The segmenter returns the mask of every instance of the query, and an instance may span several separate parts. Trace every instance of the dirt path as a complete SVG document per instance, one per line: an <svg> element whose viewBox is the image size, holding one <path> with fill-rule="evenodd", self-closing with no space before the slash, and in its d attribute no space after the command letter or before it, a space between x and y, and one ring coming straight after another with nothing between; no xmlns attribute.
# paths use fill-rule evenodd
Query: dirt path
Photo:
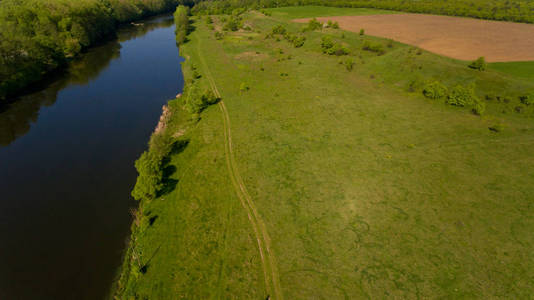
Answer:
<svg viewBox="0 0 534 300"><path fill-rule="evenodd" d="M260 215L259 215L256 207L248 192L236 165L233 150L229 115L223 100L219 101L219 107L222 113L224 127L226 158L228 170L230 174L231 180L237 195L242 205L246 212L256 237L264 274L265 282L267 291L274 291L273 299L283 299L275 257L271 250L270 239L265 225ZM201 53L199 40L197 44L197 49L203 67L206 72L206 76L214 93L218 98L222 98L220 93L214 81L210 71ZM268 260L268 265L265 261Z"/></svg>
<svg viewBox="0 0 534 300"><path fill-rule="evenodd" d="M316 18L324 23L329 20L337 21L342 29L358 32L363 28L368 35L390 38L400 42L416 46L441 55L463 60L473 60L481 56L485 57L488 62L525 61L534 60L534 25L508 22L491 21L467 18L418 14L386 14L382 15L324 17ZM294 22L306 22L310 19L298 19Z"/></svg>

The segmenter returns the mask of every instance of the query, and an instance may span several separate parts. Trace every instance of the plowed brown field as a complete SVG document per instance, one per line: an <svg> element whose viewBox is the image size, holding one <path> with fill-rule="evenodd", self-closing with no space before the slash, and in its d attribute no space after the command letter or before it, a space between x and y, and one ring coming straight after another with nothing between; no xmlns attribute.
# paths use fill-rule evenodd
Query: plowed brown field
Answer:
<svg viewBox="0 0 534 300"><path fill-rule="evenodd" d="M418 14L389 14L385 15L324 17L316 18L323 23L329 20L337 21L342 29L357 32L363 28L366 34L394 39L400 42L416 46L435 53L462 60L472 60L483 55L490 62L523 61L534 60L534 25L517 23L492 21L455 17ZM309 19L297 19L296 22L308 22Z"/></svg>

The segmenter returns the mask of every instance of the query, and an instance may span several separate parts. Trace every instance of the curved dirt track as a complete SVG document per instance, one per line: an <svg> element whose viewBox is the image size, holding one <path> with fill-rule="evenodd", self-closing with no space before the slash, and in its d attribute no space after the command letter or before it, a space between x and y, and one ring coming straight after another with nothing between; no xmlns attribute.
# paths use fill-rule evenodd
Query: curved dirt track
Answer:
<svg viewBox="0 0 534 300"><path fill-rule="evenodd" d="M222 99L219 104L223 119L225 142L225 153L228 170L230 174L231 180L237 195L241 203L247 214L250 223L255 234L261 259L265 282L267 291L272 291L274 295L272 298L278 300L283 300L283 296L278 273L276 259L271 250L270 238L265 225L249 193L248 192L235 162L232 144L232 138L230 126L230 118L226 107ZM219 98L222 98L209 69L200 51L200 42L198 42L197 47L202 65L206 72L206 76L214 94Z"/></svg>
<svg viewBox="0 0 534 300"><path fill-rule="evenodd" d="M323 23L329 20L338 22L341 28L350 31L358 32L363 28L366 34L394 39L400 42L416 46L429 51L442 55L462 60L472 60L484 55L488 62L527 61L534 60L534 25L518 23L491 21L467 18L418 14L387 14L383 15L350 16L328 17L316 18ZM297 22L308 22L309 18L293 20Z"/></svg>

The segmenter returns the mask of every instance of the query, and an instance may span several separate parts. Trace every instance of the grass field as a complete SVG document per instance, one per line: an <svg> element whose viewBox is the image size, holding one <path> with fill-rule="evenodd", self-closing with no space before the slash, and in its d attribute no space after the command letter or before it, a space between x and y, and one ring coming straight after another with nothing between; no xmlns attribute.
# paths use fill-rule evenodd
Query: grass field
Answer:
<svg viewBox="0 0 534 300"><path fill-rule="evenodd" d="M192 63L200 74L203 87L216 89L224 101L203 111L199 122L190 121L179 100L170 101L172 116L167 129L185 145L174 152L165 170L173 187L158 199L142 204L146 226L135 235L135 252L144 266L144 271L129 277L119 299L264 299L269 295L274 299L447 298L529 298L534 292L534 207L533 110L528 104L518 112L519 96L534 90L534 83L518 76L492 70L481 72L467 68L466 63L428 53L406 45L335 29L307 32L304 47L296 48L282 38L264 39L275 25L282 24L294 34L305 25L292 23L289 19L341 13L336 8L302 8L273 9L271 18L256 12L245 13L244 23L252 28L248 31L228 32L219 41L203 20L198 20L188 42L181 47L185 77L192 78ZM479 96L498 95L509 101L486 100L487 114L478 117L468 110L424 98L417 86L425 80L439 80L448 86L473 83ZM349 48L355 64L351 72L341 63L345 58L321 53L321 38L326 35ZM360 49L365 40L383 44L387 52L381 56ZM220 17L215 17L214 29L220 28ZM358 15L358 9L346 13Z"/></svg>
<svg viewBox="0 0 534 300"><path fill-rule="evenodd" d="M534 80L534 61L527 61L523 62L513 62L495 63L489 64L489 68L500 72L507 73L520 78L526 78L524 79Z"/></svg>

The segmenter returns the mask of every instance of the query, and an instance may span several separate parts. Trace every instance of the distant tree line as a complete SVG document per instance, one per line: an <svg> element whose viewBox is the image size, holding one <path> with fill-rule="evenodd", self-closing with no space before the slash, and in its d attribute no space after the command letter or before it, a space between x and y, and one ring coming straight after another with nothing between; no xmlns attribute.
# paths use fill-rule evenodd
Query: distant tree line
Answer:
<svg viewBox="0 0 534 300"><path fill-rule="evenodd" d="M401 11L419 13L426 13L444 15L470 17L482 19L497 20L530 23L534 23L534 0L209 0L197 3L192 12L197 13L222 14L229 14L233 9L238 8L247 7L257 9L276 7L308 5L313 5L339 7L366 8L372 8Z"/></svg>
<svg viewBox="0 0 534 300"><path fill-rule="evenodd" d="M0 5L0 104L9 96L19 91L30 83L40 80L50 71L62 66L71 58L76 56L86 48L104 39L114 35L118 24L138 20L144 17L173 10L178 4L193 5L194 0L78 0L74 1L66 0L1 0Z"/></svg>

